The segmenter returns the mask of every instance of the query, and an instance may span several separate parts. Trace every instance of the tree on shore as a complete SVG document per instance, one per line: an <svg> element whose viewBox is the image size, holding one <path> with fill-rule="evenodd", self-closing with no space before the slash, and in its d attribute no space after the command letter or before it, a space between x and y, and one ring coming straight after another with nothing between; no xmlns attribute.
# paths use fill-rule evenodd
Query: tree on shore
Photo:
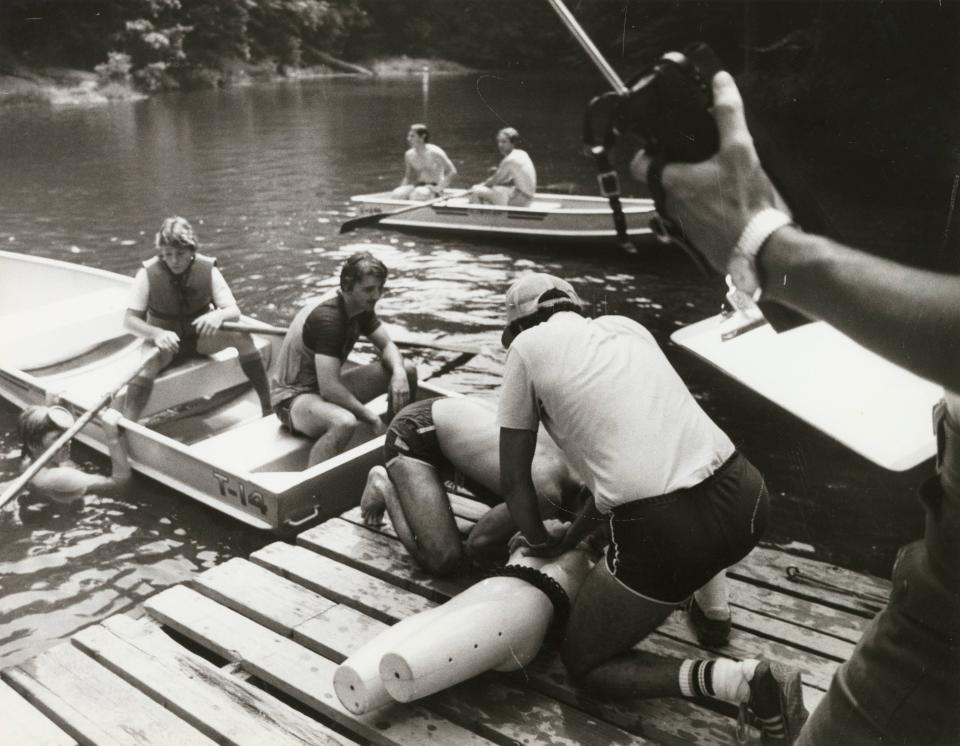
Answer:
<svg viewBox="0 0 960 746"><path fill-rule="evenodd" d="M0 6L0 47L16 60L28 64L99 68L107 78L118 79L128 75L136 86L147 91L181 86L219 84L225 72L235 63L265 66L282 71L308 65L329 64L340 51L348 36L367 22L358 0L90 0L79 4L76 0L5 0Z"/></svg>

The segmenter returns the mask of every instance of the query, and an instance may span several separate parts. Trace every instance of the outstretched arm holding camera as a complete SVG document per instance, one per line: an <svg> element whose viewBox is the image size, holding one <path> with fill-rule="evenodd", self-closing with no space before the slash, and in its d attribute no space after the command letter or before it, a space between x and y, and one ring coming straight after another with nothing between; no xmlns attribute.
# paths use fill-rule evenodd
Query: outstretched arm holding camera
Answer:
<svg viewBox="0 0 960 746"><path fill-rule="evenodd" d="M960 390L960 277L909 268L847 247L825 237L805 233L800 227L788 225L772 232L755 259L764 299L778 301L804 313L825 320L879 354L950 389ZM734 250L745 227L756 214L768 208L784 209L781 199L761 166L745 121L742 99L731 75L722 71L713 79L714 111L720 137L720 150L713 158L697 164L669 164L661 172L668 214L680 225L689 240L719 272L726 273ZM641 152L630 166L635 178L645 179L649 159Z"/></svg>
<svg viewBox="0 0 960 746"><path fill-rule="evenodd" d="M923 539L902 548L894 569L891 602L872 622L849 660L837 671L826 696L803 729L797 742L803 745L835 743L955 743L960 736L960 650L955 633L960 627L960 401L960 388L960 277L909 268L853 249L825 237L806 233L776 213L763 211L782 209L776 191L762 168L745 121L742 99L730 75L721 71L713 78L714 112L721 144L717 155L698 164L667 164L661 175L667 213L716 270L737 276L750 252L737 252L746 245L754 248L752 280L757 280L764 296L828 322L881 355L950 389L937 421L941 472L920 490L926 516ZM650 161L641 153L630 166L636 178L645 178Z"/></svg>

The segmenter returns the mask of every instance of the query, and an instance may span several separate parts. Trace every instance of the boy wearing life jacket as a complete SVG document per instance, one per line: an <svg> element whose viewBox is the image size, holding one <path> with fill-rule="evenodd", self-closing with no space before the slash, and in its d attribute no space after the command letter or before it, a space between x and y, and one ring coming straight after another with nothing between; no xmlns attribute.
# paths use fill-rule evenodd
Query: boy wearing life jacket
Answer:
<svg viewBox="0 0 960 746"><path fill-rule="evenodd" d="M246 333L221 331L222 322L239 320L240 310L214 258L197 253L198 243L193 228L185 218L171 217L164 220L155 242L158 255L144 262L135 277L124 324L128 331L151 342L161 351L128 386L123 413L125 417L136 420L147 404L156 376L170 364L201 355L209 355L230 347L237 348L241 368L253 384L265 416L271 412L269 385L262 359L251 336Z"/></svg>

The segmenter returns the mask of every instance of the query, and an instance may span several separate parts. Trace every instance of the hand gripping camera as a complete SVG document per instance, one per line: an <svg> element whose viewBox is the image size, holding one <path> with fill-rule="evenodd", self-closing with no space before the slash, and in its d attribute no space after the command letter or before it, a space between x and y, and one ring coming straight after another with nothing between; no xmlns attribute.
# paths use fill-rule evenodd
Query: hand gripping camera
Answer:
<svg viewBox="0 0 960 746"><path fill-rule="evenodd" d="M711 84L714 75L722 69L716 56L707 44L695 43L678 52L668 52L627 84L628 91L624 94L609 92L592 100L586 112L584 138L589 147L600 145L611 146L616 133L635 135L640 144L651 156L674 162L699 162L715 154L719 146L716 124L709 112L712 102Z"/></svg>
<svg viewBox="0 0 960 746"><path fill-rule="evenodd" d="M593 99L588 106L584 119L584 141L597 166L601 193L610 200L615 225L622 245L628 242L625 221L619 201L620 192L617 174L610 161L610 152L619 136L630 138L633 146L644 149L652 159L647 175L647 184L655 203L657 215L650 223L659 240L681 247L704 274L712 274L713 270L695 246L691 244L665 211L665 195L660 179L664 164L672 162L700 162L713 156L719 149L718 131L712 113L712 78L723 68L710 46L698 42L685 47L682 52L668 52L627 84ZM801 189L790 189L770 171L774 148L758 128L754 133L756 145L772 179L793 210L809 226L823 222L816 207L806 199ZM774 328L780 331L808 322L806 318L777 304L762 302L761 309Z"/></svg>

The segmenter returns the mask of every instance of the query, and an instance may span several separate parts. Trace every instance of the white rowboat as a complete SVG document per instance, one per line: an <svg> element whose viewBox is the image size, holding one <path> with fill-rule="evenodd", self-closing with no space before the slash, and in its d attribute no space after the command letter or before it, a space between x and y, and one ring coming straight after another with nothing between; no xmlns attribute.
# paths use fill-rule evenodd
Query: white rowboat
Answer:
<svg viewBox="0 0 960 746"><path fill-rule="evenodd" d="M379 222L383 226L410 230L455 233L480 237L539 238L563 241L594 243L600 241L616 247L616 234L608 199L595 196L538 193L529 207L500 206L470 203L463 189L448 189L449 199L433 204L424 204L422 208L408 210L394 217L386 217ZM629 236L636 241L653 238L648 223L656 213L651 199L623 198L622 203ZM391 192L356 195L350 199L360 215L394 211L415 206L418 202L391 198Z"/></svg>
<svg viewBox="0 0 960 746"><path fill-rule="evenodd" d="M360 426L347 451L328 461L306 468L312 440L292 435L281 427L275 415L263 417L233 348L168 369L158 378L141 423L120 420L133 469L254 527L272 530L284 530L339 514L357 504L370 467L382 461L383 436L374 437L368 426ZM141 341L125 333L122 324L132 277L55 260L0 251L0 395L20 408L46 402L47 392L56 393L75 415L87 410L101 395L136 371L144 351ZM94 420L76 438L102 453L108 453L103 433ZM275 356L281 337L254 335L266 365ZM374 411L386 411L385 396L369 404ZM425 396L446 393L422 387ZM267 326L245 316L244 324ZM122 394L113 406L122 409Z"/></svg>

